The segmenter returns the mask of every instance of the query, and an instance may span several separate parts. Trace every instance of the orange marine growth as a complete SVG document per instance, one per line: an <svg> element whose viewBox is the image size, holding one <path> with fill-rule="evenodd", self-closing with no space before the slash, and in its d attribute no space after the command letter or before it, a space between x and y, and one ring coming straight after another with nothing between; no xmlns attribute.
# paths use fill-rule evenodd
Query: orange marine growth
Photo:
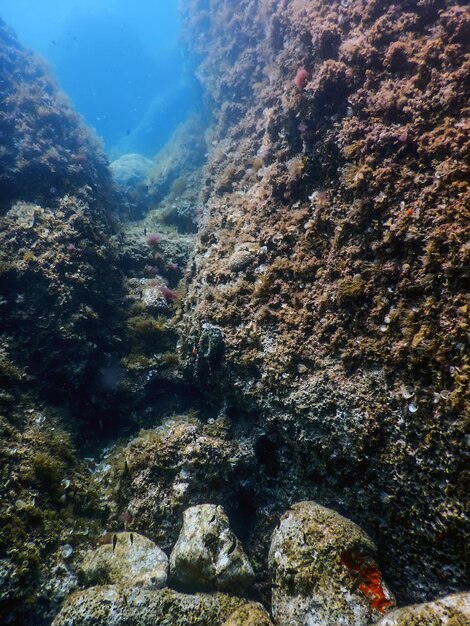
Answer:
<svg viewBox="0 0 470 626"><path fill-rule="evenodd" d="M358 589L365 595L369 602L372 609L384 613L393 603L384 590L381 573L374 561L352 551L348 550L341 555L341 563L347 570L354 582L352 590Z"/></svg>

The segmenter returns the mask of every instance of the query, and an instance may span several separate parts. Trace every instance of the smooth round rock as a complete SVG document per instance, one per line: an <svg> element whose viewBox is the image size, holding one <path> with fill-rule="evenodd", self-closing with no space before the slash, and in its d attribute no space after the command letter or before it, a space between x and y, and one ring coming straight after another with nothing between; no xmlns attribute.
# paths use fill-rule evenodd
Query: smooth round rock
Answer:
<svg viewBox="0 0 470 626"><path fill-rule="evenodd" d="M87 553L81 566L81 575L86 585L125 583L134 586L145 586L157 588L166 586L168 575L168 557L154 542L144 536L134 532L119 532L109 536L110 542L100 546L96 549Z"/></svg>
<svg viewBox="0 0 470 626"><path fill-rule="evenodd" d="M110 168L115 183L124 188L132 188L144 182L149 175L154 165L152 161L139 154L130 153L122 156L111 163Z"/></svg>
<svg viewBox="0 0 470 626"><path fill-rule="evenodd" d="M335 623L347 626L364 626L376 621L395 604L393 596L383 581L380 571L374 559L375 545L365 532L354 523L335 512L309 500L294 505L282 518L273 534L269 554L269 567L273 583L272 608L275 623L281 626L330 626Z"/></svg>
<svg viewBox="0 0 470 626"><path fill-rule="evenodd" d="M252 567L239 541L229 527L229 522L224 509L220 506L208 504L204 504L188 508L184 513L182 530L170 556L170 571L171 579L185 588L198 589L238 590L244 588L252 581L254 576Z"/></svg>
<svg viewBox="0 0 470 626"><path fill-rule="evenodd" d="M437 600L421 604L408 606L391 612L377 623L377 626L468 626L470 623L470 593L456 593Z"/></svg>
<svg viewBox="0 0 470 626"><path fill-rule="evenodd" d="M229 615L247 601L220 593L187 595L168 589L147 589L122 585L107 585L94 587L73 593L67 600L61 611L52 622L52 626L201 626L220 626Z"/></svg>

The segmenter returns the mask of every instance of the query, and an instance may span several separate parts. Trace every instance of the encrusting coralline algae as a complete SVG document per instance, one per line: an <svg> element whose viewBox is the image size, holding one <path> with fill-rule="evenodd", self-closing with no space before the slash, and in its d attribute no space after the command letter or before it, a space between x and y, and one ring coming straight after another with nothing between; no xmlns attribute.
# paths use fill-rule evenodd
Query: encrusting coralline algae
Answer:
<svg viewBox="0 0 470 626"><path fill-rule="evenodd" d="M0 23L0 382L0 613L6 624L44 626L154 625L245 626L342 623L350 625L468 624L466 491L469 307L465 294L469 263L469 139L467 115L470 27L468 5L451 0L344 1L304 0L183 0L184 43L195 62L206 113L183 124L153 162L140 162L139 177L114 184L103 152L39 62L23 50L7 27ZM190 533L183 526L204 513L202 523ZM190 550L171 553L178 546L194 540Z"/></svg>

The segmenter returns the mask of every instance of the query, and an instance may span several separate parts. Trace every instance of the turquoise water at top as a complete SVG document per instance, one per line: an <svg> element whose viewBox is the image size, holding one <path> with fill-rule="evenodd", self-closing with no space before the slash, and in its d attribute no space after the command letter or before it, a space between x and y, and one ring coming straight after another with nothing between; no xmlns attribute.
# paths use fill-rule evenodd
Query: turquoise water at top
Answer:
<svg viewBox="0 0 470 626"><path fill-rule="evenodd" d="M76 109L103 140L106 148L112 157L131 152L138 152L152 158L170 136L175 127L197 106L198 93L179 40L178 0L1 0L0 15L16 32L21 44L41 55L52 68L60 85L72 100Z"/></svg>

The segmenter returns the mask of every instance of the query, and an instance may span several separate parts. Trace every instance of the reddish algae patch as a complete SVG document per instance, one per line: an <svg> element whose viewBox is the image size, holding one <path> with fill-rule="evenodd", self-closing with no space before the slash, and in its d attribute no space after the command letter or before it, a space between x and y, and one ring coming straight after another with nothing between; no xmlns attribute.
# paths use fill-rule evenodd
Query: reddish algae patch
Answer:
<svg viewBox="0 0 470 626"><path fill-rule="evenodd" d="M352 551L345 551L341 556L341 562L347 569L349 574L354 581L358 583L357 586L369 601L371 608L383 613L393 604L392 600L385 594L380 571L376 564L365 557L357 554Z"/></svg>

